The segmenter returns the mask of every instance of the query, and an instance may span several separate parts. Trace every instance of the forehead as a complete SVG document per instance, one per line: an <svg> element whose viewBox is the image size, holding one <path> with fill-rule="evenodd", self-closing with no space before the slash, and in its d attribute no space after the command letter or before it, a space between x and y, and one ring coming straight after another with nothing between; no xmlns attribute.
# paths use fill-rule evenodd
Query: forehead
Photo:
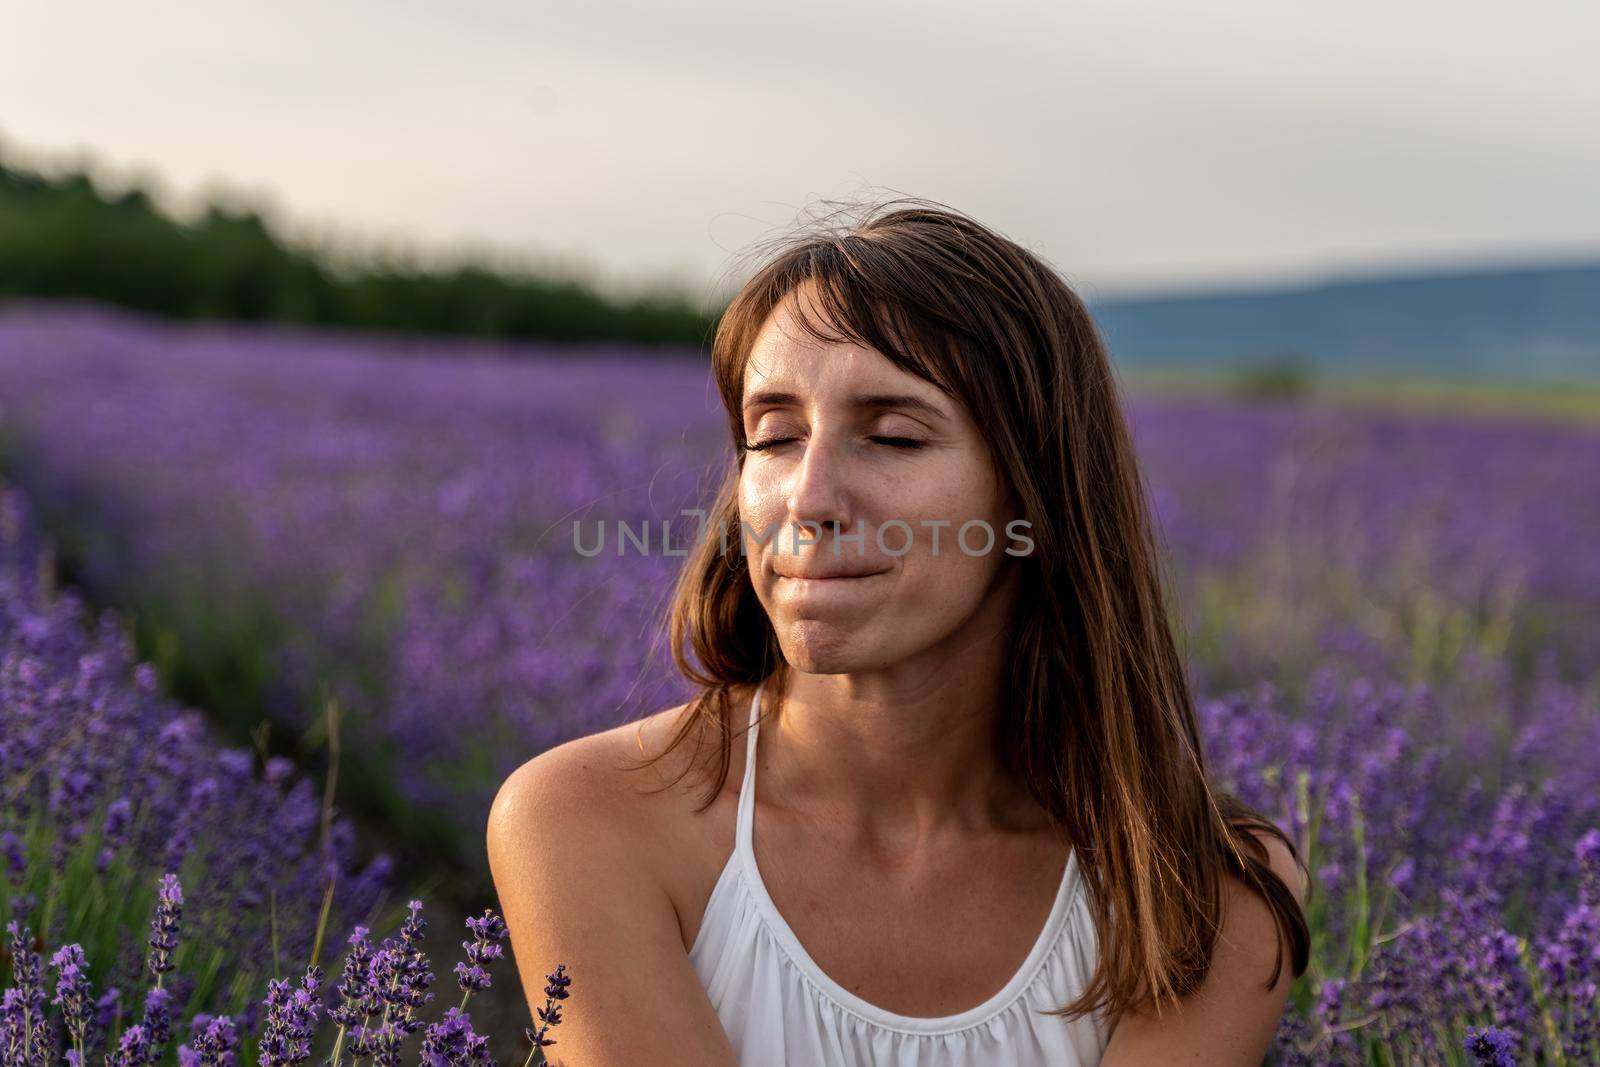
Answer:
<svg viewBox="0 0 1600 1067"><path fill-rule="evenodd" d="M743 396L778 388L803 396L849 391L892 389L896 392L920 396L938 404L942 394L933 384L900 368L875 349L852 341L824 341L809 334L796 311L796 302L804 302L806 318L826 333L840 333L810 294L803 289L780 302L763 325L752 344L743 372Z"/></svg>

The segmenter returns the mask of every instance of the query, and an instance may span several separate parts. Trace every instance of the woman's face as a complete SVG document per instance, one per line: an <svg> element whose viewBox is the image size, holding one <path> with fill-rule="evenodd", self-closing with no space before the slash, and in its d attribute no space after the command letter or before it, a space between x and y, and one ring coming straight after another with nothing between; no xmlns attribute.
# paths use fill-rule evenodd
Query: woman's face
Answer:
<svg viewBox="0 0 1600 1067"><path fill-rule="evenodd" d="M889 667L923 655L936 664L970 641L994 635L1009 616L1013 562L1004 550L1027 548L1008 536L1002 489L993 476L987 447L965 407L924 380L900 370L878 351L855 344L822 344L803 332L790 301L803 298L812 321L824 321L808 290L778 306L755 340L745 371L742 416L748 447L739 481L741 531L754 588L773 624L787 662L806 673L838 674Z"/></svg>

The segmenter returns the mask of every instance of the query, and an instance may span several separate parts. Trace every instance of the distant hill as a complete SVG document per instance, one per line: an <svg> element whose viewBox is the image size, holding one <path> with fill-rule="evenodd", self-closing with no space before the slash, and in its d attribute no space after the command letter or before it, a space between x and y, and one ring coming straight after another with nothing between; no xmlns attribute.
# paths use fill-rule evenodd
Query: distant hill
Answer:
<svg viewBox="0 0 1600 1067"><path fill-rule="evenodd" d="M1126 368L1230 366L1296 357L1318 376L1362 373L1466 376L1546 380L1566 378L1600 379L1600 261L1591 263L1335 279L1319 284L1102 300L1090 305L1118 364Z"/></svg>

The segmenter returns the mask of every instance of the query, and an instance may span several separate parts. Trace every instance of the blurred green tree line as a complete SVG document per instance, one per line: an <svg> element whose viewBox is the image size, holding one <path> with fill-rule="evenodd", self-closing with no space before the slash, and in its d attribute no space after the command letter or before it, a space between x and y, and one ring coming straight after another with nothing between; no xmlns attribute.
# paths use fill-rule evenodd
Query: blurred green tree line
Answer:
<svg viewBox="0 0 1600 1067"><path fill-rule="evenodd" d="M177 318L291 322L422 333L454 333L563 342L613 341L701 347L709 342L715 317L697 310L686 296L669 293L626 299L609 298L580 281L509 272L471 264L433 269L382 260L351 268L338 268L321 251L294 249L275 236L258 212L213 203L192 223L171 217L138 186L116 193L105 192L81 169L51 176L0 160L0 298L86 298Z"/></svg>

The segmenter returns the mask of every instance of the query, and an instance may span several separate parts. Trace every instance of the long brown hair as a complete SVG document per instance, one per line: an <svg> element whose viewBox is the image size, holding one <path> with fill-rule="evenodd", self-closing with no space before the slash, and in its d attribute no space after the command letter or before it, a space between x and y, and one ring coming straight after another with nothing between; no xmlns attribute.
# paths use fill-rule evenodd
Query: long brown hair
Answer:
<svg viewBox="0 0 1600 1067"><path fill-rule="evenodd" d="M1297 898L1271 868L1256 831L1277 835L1301 864L1293 843L1278 827L1208 781L1190 688L1171 628L1162 565L1142 479L1105 346L1082 301L1041 258L956 210L922 198L901 197L874 205L844 228L824 222L786 237L731 301L717 324L712 349L713 372L737 447L698 543L684 562L668 617L672 659L699 692L681 711L671 742L645 766L695 738L694 766L709 741L712 784L701 811L719 795L728 776L739 698L765 679L781 695L789 674L774 631L754 592L743 551L723 549L739 529L737 487L745 445L741 408L745 364L754 339L778 304L805 284L818 296L829 323L801 322L820 341L854 340L965 403L988 444L1000 481L1031 525L1034 552L1007 561L1031 571L1020 584L995 744L1004 768L1025 786L1077 850L1101 949L1095 974L1083 994L1056 1014L1120 1013L1194 992L1209 969L1224 904L1222 876L1229 873L1260 894L1275 915L1280 956L1266 987L1279 981L1283 936L1288 936L1295 976L1306 970L1310 932Z"/></svg>

